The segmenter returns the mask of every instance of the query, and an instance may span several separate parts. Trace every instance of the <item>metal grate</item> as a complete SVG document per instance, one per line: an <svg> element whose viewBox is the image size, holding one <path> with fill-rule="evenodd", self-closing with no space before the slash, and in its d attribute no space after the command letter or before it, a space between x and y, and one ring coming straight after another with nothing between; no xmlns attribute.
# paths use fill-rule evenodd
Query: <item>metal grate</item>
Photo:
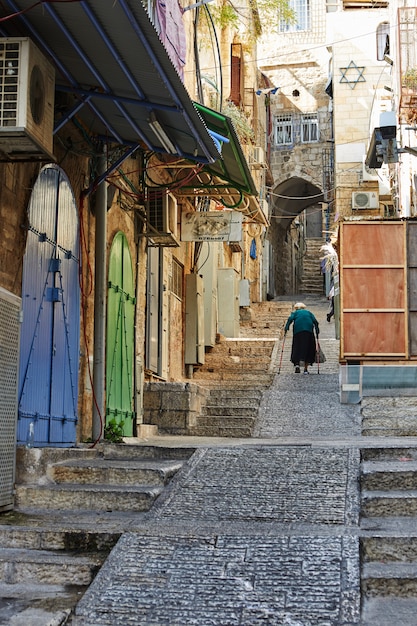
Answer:
<svg viewBox="0 0 417 626"><path fill-rule="evenodd" d="M13 507L13 496L16 438L17 400L18 369L19 355L20 314L21 306L19 298L0 288L0 366L2 391L0 395L0 422L1 426L0 449L0 510Z"/></svg>
<svg viewBox="0 0 417 626"><path fill-rule="evenodd" d="M19 43L0 43L0 127L13 127L17 126L18 109L18 87L19 77L20 47Z"/></svg>

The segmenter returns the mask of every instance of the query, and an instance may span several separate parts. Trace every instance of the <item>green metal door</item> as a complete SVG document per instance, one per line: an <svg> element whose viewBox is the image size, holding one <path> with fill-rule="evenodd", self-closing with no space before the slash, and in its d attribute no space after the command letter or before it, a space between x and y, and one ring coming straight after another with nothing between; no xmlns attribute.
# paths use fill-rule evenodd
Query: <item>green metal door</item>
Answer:
<svg viewBox="0 0 417 626"><path fill-rule="evenodd" d="M132 436L134 432L133 385L134 331L135 296L131 256L127 240L123 232L118 232L114 238L110 252L108 284L106 365L106 426L115 419L116 425L123 425L123 436Z"/></svg>

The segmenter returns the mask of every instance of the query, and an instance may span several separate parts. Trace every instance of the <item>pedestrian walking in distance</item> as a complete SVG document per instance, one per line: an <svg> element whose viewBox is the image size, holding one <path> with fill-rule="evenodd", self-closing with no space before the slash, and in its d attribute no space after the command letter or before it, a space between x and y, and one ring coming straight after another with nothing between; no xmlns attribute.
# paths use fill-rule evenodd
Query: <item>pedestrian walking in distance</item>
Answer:
<svg viewBox="0 0 417 626"><path fill-rule="evenodd" d="M314 329L318 338L319 332L319 324L314 314L307 309L304 303L299 302L294 305L294 310L289 316L284 329L286 335L291 325L294 324L293 329L293 336L291 354L291 361L295 367L295 373L300 373L300 364L304 364L304 374L308 374L308 366L313 364L316 359L316 340L314 334Z"/></svg>

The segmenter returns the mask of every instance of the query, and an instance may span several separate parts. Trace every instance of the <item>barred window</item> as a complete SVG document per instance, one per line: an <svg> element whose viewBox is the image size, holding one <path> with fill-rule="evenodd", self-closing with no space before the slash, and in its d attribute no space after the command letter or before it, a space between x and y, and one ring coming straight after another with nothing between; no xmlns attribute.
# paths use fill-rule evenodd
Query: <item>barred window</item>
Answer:
<svg viewBox="0 0 417 626"><path fill-rule="evenodd" d="M317 113L309 114L302 115L301 124L301 139L302 143L318 142L318 122Z"/></svg>
<svg viewBox="0 0 417 626"><path fill-rule="evenodd" d="M173 257L172 261L170 281L170 291L181 300L183 299L183 266Z"/></svg>
<svg viewBox="0 0 417 626"><path fill-rule="evenodd" d="M292 144L293 140L293 121L291 115L280 115L275 118L275 145L288 145Z"/></svg>
<svg viewBox="0 0 417 626"><path fill-rule="evenodd" d="M310 0L289 0L289 8L294 11L296 18L294 22L288 22L281 19L279 23L279 32L294 32L310 30L311 28L311 19Z"/></svg>

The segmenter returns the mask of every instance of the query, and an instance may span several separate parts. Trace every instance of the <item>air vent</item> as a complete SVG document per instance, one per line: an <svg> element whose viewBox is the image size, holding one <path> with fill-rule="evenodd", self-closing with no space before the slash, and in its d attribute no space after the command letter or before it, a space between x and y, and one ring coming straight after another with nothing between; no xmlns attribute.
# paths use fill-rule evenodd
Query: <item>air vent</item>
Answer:
<svg viewBox="0 0 417 626"><path fill-rule="evenodd" d="M362 191L358 192L352 192L352 209L358 210L363 209L375 209L379 207L379 195L375 192L367 192Z"/></svg>
<svg viewBox="0 0 417 626"><path fill-rule="evenodd" d="M147 210L147 234L149 244L155 246L178 247L179 243L177 235L177 226L178 214L177 201L175 197L162 188L153 189L148 189Z"/></svg>
<svg viewBox="0 0 417 626"><path fill-rule="evenodd" d="M264 151L262 147L258 146L252 146L251 149L249 161L249 164L255 169L265 168L266 167Z"/></svg>
<svg viewBox="0 0 417 626"><path fill-rule="evenodd" d="M54 91L55 87L54 69L29 38L0 38L0 150L8 160L53 160Z"/></svg>

